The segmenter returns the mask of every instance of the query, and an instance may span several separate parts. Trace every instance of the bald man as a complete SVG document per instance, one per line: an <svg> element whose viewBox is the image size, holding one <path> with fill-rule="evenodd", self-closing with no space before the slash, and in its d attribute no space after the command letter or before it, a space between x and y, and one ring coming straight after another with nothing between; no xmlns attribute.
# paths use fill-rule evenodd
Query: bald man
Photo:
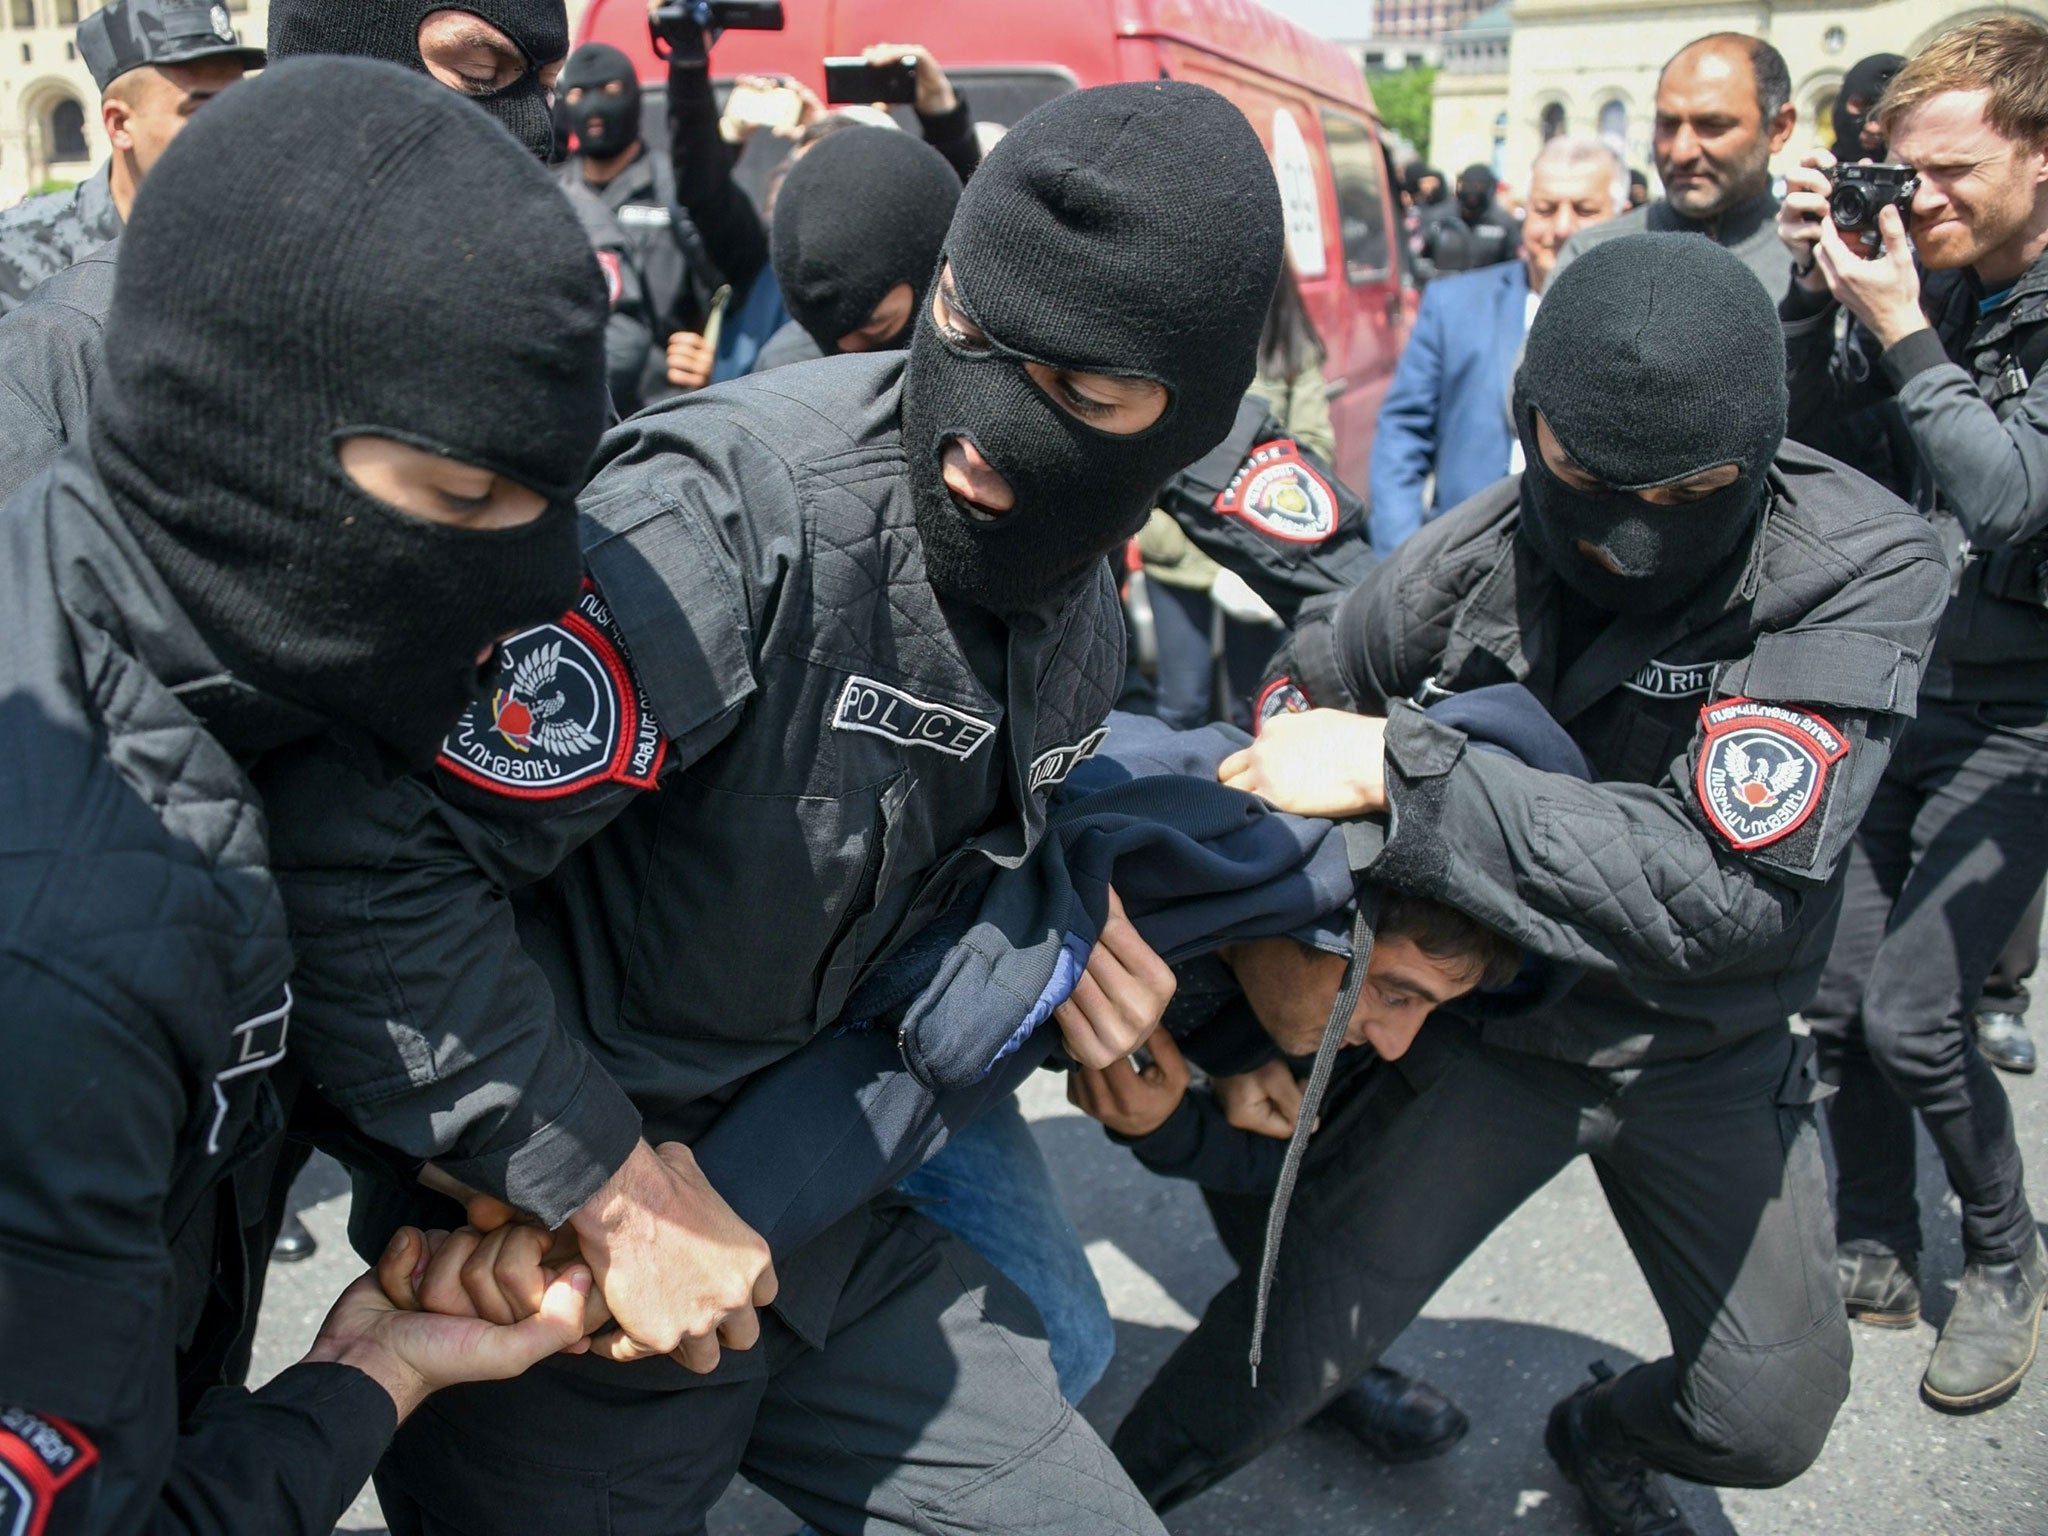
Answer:
<svg viewBox="0 0 2048 1536"><path fill-rule="evenodd" d="M1789 282L1791 264L1776 237L1777 200L1772 191L1770 160L1787 143L1797 119L1786 62L1772 44L1740 33L1715 33L1690 43L1671 59L1660 74L1655 101L1653 157L1665 195L1575 236L1559 256L1558 271L1596 243L1643 231L1700 233L1733 252L1754 273L1773 299L1781 297Z"/></svg>

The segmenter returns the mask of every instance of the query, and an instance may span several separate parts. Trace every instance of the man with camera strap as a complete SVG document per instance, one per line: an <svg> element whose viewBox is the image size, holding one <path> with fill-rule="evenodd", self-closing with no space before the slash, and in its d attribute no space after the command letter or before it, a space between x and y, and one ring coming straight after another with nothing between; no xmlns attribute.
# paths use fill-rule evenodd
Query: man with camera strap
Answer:
<svg viewBox="0 0 2048 1536"><path fill-rule="evenodd" d="M2048 27L2011 14L1951 30L1899 71L1876 110L1897 166L1840 167L1822 152L1789 176L1778 232L1794 255L1795 282L1780 307L1787 337L1791 434L1815 442L1894 412L1895 483L1944 533L1956 582L1909 731L1859 831L1842 923L1810 1021L1838 1093L1829 1118L1839 1165L1838 1261L1850 1314L1875 1325L1910 1327L1920 1315L1913 1110L1929 1128L1962 1206L1966 1268L1921 1389L1932 1406L1968 1413L2008 1397L2032 1362L2048 1275L2048 1256L2027 1205L2009 1105L1993 1069L1968 1036L1969 1006L2048 863L2048 411ZM1837 340L1837 305L1852 318Z"/></svg>

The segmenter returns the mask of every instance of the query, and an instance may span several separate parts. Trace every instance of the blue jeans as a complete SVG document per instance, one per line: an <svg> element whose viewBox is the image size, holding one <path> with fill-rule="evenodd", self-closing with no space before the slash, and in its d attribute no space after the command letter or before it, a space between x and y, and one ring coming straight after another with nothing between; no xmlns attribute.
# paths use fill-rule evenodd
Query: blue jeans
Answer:
<svg viewBox="0 0 2048 1536"><path fill-rule="evenodd" d="M1114 1353L1114 1332L1107 1305L1078 1235L1052 1184L1050 1172L1014 1096L991 1109L897 1187L908 1196L933 1202L925 1213L974 1247L1032 1301L1043 1319L1062 1394L1076 1405L1103 1376Z"/></svg>

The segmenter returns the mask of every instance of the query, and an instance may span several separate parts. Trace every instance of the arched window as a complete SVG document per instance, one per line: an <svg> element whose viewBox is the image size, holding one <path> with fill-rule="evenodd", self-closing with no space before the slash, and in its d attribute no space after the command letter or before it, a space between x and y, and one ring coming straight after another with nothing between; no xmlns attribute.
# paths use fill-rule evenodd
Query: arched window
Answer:
<svg viewBox="0 0 2048 1536"><path fill-rule="evenodd" d="M84 115L82 106L74 99L67 97L57 101L49 116L49 158L52 163L86 161L89 156L84 134Z"/></svg>
<svg viewBox="0 0 2048 1536"><path fill-rule="evenodd" d="M1600 108L1598 128L1599 135L1617 154L1625 157L1628 117L1626 105L1621 100L1610 100Z"/></svg>
<svg viewBox="0 0 2048 1536"><path fill-rule="evenodd" d="M1561 103L1553 102L1543 108L1539 117L1541 139L1546 142L1563 134L1566 127L1566 116L1564 107Z"/></svg>

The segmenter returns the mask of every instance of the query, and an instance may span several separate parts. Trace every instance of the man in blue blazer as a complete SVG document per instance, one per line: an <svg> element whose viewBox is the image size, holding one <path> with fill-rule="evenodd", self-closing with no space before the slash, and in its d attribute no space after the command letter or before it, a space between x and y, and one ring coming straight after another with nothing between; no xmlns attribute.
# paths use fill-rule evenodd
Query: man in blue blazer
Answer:
<svg viewBox="0 0 2048 1536"><path fill-rule="evenodd" d="M1384 557L1429 520L1522 466L1509 404L1512 378L1530 321L1562 246L1581 228L1612 216L1626 206L1626 170L1604 142L1590 137L1558 137L1546 144L1532 166L1521 259L1438 279L1426 288L1419 314L1380 412L1371 461L1369 529L1374 550ZM1434 498L1425 494L1433 474Z"/></svg>

